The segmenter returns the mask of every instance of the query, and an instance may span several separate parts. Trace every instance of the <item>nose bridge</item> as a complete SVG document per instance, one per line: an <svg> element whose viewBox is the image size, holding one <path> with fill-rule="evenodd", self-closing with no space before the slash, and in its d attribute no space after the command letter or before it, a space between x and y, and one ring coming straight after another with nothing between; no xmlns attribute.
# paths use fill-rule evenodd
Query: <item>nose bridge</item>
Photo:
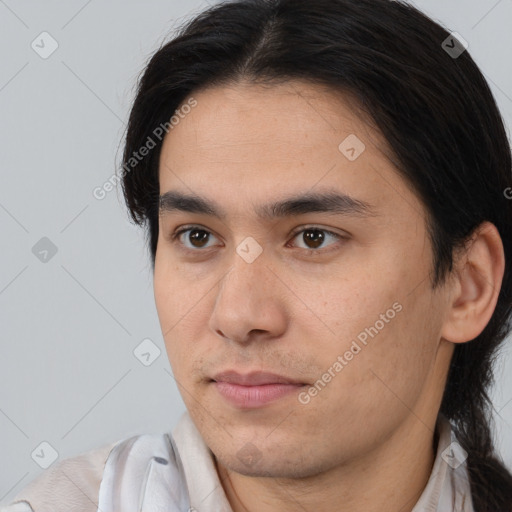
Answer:
<svg viewBox="0 0 512 512"><path fill-rule="evenodd" d="M210 320L210 328L219 335L240 342L245 341L252 330L266 331L275 335L284 327L284 322L282 305L278 305L273 282L273 274L267 266L268 262L262 251L255 257L255 246L250 240L242 243L236 248L237 252L232 259L232 264L230 269L220 282Z"/></svg>
<svg viewBox="0 0 512 512"><path fill-rule="evenodd" d="M232 264L230 269L221 282L216 301L217 305L221 300L236 300L241 305L257 302L259 293L265 294L265 286L268 281L269 270L266 266L266 257L261 251L259 255L255 256L254 249L249 242L242 242L236 247L236 251L232 259Z"/></svg>

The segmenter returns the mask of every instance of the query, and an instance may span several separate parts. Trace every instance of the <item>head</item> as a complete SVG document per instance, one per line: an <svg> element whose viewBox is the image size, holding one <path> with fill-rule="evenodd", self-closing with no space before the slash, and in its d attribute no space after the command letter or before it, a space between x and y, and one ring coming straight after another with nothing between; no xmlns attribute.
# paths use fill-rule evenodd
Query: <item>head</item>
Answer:
<svg viewBox="0 0 512 512"><path fill-rule="evenodd" d="M493 459L487 389L492 380L491 362L510 327L512 276L508 262L512 261L512 204L504 192L512 185L510 151L503 123L489 88L467 50L455 59L441 47L450 33L407 4L382 0L244 0L217 5L195 18L153 56L142 76L129 122L123 164L123 191L134 222L145 224L153 269L156 305L171 365L187 409L216 457L233 470L253 476L305 477L364 455L395 433L416 427L432 428L439 412L452 421L471 457L469 463L473 481L478 483L479 461ZM258 370L280 374L302 384L282 399L254 409L235 408L220 396L213 381L218 372L231 369L246 373ZM141 160L132 155L151 141L151 148Z"/></svg>

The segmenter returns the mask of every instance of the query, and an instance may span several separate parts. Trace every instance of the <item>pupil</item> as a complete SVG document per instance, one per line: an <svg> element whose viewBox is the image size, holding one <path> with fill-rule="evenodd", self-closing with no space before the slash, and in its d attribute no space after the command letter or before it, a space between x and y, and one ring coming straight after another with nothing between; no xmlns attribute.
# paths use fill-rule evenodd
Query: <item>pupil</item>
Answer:
<svg viewBox="0 0 512 512"><path fill-rule="evenodd" d="M195 229L190 232L189 238L190 238L193 245L195 245L193 241L198 241L200 242L200 246L205 245L201 243L202 242L203 242L207 239L208 235L204 230ZM203 233L203 237L196 235L199 233Z"/></svg>
<svg viewBox="0 0 512 512"><path fill-rule="evenodd" d="M324 237L323 232L317 229L312 229L305 231L303 236L308 240L306 240L306 244L308 244L308 242L312 242L314 247L315 248L319 247L322 243ZM310 235L313 233L317 235L318 236L312 235Z"/></svg>

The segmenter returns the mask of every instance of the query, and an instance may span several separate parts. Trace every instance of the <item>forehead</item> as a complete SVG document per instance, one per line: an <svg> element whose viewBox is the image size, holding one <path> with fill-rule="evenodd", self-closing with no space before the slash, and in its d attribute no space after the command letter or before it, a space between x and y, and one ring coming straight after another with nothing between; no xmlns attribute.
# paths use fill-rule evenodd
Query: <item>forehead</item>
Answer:
<svg viewBox="0 0 512 512"><path fill-rule="evenodd" d="M328 188L380 207L401 203L403 208L421 210L421 206L387 157L389 148L381 134L370 126L364 117L358 114L353 98L310 83L296 81L270 86L243 83L204 89L191 94L197 105L180 116L180 120L165 137L160 157L160 194L177 189L217 198L224 204L248 201L253 204L264 204L270 199Z"/></svg>
<svg viewBox="0 0 512 512"><path fill-rule="evenodd" d="M357 108L354 97L340 94L324 87L301 81L293 81L274 85L265 85L242 83L206 88L191 94L198 104L178 119L178 124L172 127L164 142L164 146L169 146L176 150L179 145L183 151L193 150L208 151L212 157L220 150L226 157L229 152L236 154L240 149L252 155L261 149L259 145L264 144L266 152L258 153L260 161L286 152L293 148L297 157L307 152L312 145L318 146L323 138L322 148L338 152L338 143L343 135L357 134L364 139L370 137L384 147L385 141L378 132L371 130L360 114L353 111ZM194 138L190 138L190 130L194 130Z"/></svg>

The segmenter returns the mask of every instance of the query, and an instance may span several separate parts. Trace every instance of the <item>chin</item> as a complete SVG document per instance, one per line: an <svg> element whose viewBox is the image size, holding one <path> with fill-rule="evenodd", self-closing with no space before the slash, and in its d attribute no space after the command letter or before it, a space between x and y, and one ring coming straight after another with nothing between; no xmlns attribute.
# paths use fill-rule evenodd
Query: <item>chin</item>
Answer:
<svg viewBox="0 0 512 512"><path fill-rule="evenodd" d="M230 471L249 477L266 477L292 479L297 479L311 477L316 475L328 469L323 461L311 461L305 460L303 455L297 450L290 454L280 452L274 448L267 451L258 449L253 445L247 443L243 448L236 453L223 454L219 457L216 456L217 461Z"/></svg>

